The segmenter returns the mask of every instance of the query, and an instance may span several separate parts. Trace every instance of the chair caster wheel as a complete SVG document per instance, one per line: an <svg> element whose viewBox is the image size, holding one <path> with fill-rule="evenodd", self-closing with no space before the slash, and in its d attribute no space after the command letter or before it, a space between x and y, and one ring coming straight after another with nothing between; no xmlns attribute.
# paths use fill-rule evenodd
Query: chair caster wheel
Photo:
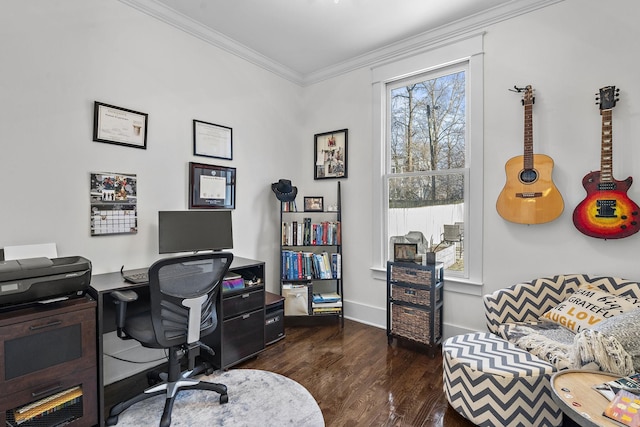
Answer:
<svg viewBox="0 0 640 427"><path fill-rule="evenodd" d="M161 382L162 382L162 380L157 372L148 372L147 375L147 382L149 386L153 386Z"/></svg>
<svg viewBox="0 0 640 427"><path fill-rule="evenodd" d="M212 368L208 368L207 370L206 368L205 374L207 375L211 375L214 371L214 369Z"/></svg>
<svg viewBox="0 0 640 427"><path fill-rule="evenodd" d="M223 404L228 403L229 397L228 399L228 394L222 394L224 395L220 395L220 404Z"/></svg>
<svg viewBox="0 0 640 427"><path fill-rule="evenodd" d="M114 416L112 416L108 417L105 423L106 426L113 426L117 424L118 422L118 415Z"/></svg>

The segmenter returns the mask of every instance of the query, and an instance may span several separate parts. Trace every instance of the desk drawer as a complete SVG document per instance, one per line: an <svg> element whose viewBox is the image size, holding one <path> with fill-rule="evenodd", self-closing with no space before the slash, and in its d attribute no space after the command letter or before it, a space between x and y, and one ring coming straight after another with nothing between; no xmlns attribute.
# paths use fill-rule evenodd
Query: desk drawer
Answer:
<svg viewBox="0 0 640 427"><path fill-rule="evenodd" d="M231 364L236 363L263 350L265 346L265 321L264 310L260 309L255 311L238 316L224 321L223 331L222 366L227 367Z"/></svg>
<svg viewBox="0 0 640 427"><path fill-rule="evenodd" d="M263 308L265 303L264 288L260 288L253 291L246 292L230 296L223 295L223 308L224 318L227 319L234 317L240 314Z"/></svg>

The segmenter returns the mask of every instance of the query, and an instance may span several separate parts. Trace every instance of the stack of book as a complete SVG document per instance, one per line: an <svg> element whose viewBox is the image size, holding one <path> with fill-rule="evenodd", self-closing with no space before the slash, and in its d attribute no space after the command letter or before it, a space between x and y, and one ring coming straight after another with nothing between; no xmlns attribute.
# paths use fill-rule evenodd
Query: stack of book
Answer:
<svg viewBox="0 0 640 427"><path fill-rule="evenodd" d="M313 314L339 314L342 309L342 300L340 294L333 292L328 293L314 293L312 303Z"/></svg>

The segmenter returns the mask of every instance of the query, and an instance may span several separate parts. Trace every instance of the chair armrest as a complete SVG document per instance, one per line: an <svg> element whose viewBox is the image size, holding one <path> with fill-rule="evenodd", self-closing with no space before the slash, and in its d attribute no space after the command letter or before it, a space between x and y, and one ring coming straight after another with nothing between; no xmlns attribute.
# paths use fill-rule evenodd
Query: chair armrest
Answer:
<svg viewBox="0 0 640 427"><path fill-rule="evenodd" d="M485 314L488 330L498 335L498 330L501 324L508 323L528 322L537 321L539 317L551 308L556 306L565 299L566 295L563 275L544 278L539 278L529 282L519 283L483 296L483 301L485 309Z"/></svg>
<svg viewBox="0 0 640 427"><path fill-rule="evenodd" d="M116 305L116 320L117 334L119 338L124 339L128 338L126 334L122 331L124 326L126 317L127 303L135 301L138 299L138 295L135 291L129 290L120 290L109 293L114 298L114 302Z"/></svg>

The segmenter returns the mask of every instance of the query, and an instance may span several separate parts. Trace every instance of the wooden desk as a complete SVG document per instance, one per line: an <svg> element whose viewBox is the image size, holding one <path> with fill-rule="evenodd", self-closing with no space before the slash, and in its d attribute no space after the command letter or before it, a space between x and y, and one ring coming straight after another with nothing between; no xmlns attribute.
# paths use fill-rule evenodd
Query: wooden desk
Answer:
<svg viewBox="0 0 640 427"><path fill-rule="evenodd" d="M597 371L573 370L565 370L554 374L551 379L551 385L553 392L553 398L563 412L581 426L590 427L616 427L620 425L601 415L608 403L607 399L592 388L592 386L619 378L620 376Z"/></svg>
<svg viewBox="0 0 640 427"><path fill-rule="evenodd" d="M246 271L261 281L254 286L222 293L221 308L218 313L220 317L216 331L201 341L215 349L216 355L211 362L218 368L225 369L262 351L265 347L264 334L265 310L264 310L265 262L235 256L229 270L240 274ZM110 292L117 290L133 290L140 294L142 299L148 298L148 283L132 284L125 282L119 272L93 275L88 293L97 301L98 385L98 407L100 426L104 425L105 416L104 399L104 365L102 356L104 352L103 334L115 331L115 313ZM255 305L255 299L259 299L259 304ZM149 269L139 269L140 273ZM128 270L134 273L138 270Z"/></svg>

